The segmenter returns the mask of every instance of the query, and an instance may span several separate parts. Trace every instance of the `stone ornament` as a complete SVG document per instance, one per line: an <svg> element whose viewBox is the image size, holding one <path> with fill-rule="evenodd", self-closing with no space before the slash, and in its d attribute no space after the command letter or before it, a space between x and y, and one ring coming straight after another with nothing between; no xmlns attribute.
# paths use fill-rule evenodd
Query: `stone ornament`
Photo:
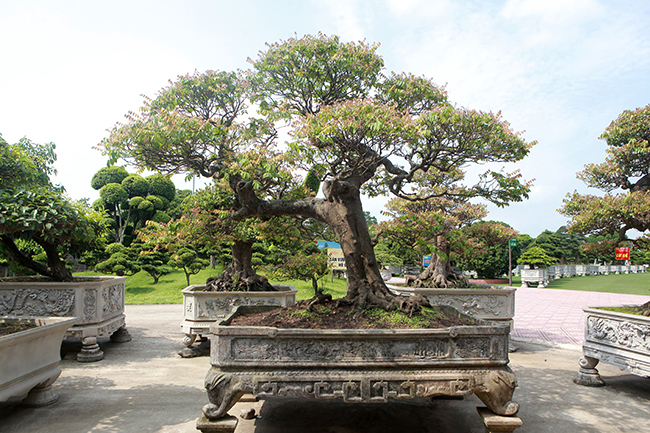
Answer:
<svg viewBox="0 0 650 433"><path fill-rule="evenodd" d="M231 314L240 306L279 306L283 307L294 305L296 301L297 288L290 285L274 285L279 291L269 292L203 292L204 285L191 285L183 290L183 320L181 324L181 330L185 335L182 340L183 344L189 348L196 342L197 338L209 334L209 327L218 320L222 320ZM181 356L187 357L196 356L196 351L181 351Z"/></svg>
<svg viewBox="0 0 650 433"><path fill-rule="evenodd" d="M131 337L126 329L124 309L124 294L126 277L85 277L72 282L53 282L35 278L30 281L18 281L4 280L0 281L0 315L23 317L79 317L79 321L66 332L66 338L78 338L82 341L83 346L78 361L95 361L103 358L103 354L96 342L96 337L110 337L114 341L130 341Z"/></svg>
<svg viewBox="0 0 650 433"><path fill-rule="evenodd" d="M386 402L392 399L427 398L437 396L462 396L474 394L493 412L499 415L510 416L517 414L519 405L511 399L517 383L514 373L508 368L508 327L475 319L475 326L462 326L440 329L391 330L373 329L354 330L310 329L281 329L269 327L227 326L228 320L211 326L211 367L206 376L205 385L210 403L202 409L207 420L217 420L227 415L227 411L247 392L258 398L280 397L301 397L327 400L340 399L346 402ZM438 307L449 314L461 314L452 307Z"/></svg>
<svg viewBox="0 0 650 433"><path fill-rule="evenodd" d="M606 385L595 367L600 362L613 365L624 371L643 377L650 377L650 317L614 312L591 307L584 307L585 323L585 341L583 345L583 356L579 362L580 367L574 381L578 384L588 386L601 386Z"/></svg>

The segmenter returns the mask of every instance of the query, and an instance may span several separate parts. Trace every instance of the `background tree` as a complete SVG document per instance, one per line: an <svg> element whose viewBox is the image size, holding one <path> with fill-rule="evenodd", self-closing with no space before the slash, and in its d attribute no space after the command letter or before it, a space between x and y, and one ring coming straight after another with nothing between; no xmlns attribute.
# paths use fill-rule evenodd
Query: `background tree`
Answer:
<svg viewBox="0 0 650 433"><path fill-rule="evenodd" d="M529 185L520 182L518 173L509 174L487 169L476 183L452 189L443 181L469 163L516 162L527 154L531 145L519 137L499 115L455 108L447 102L444 90L427 79L405 74L381 75L383 60L376 53L377 46L340 42L338 38L318 35L271 44L252 63L254 69L246 81L236 74L211 72L180 78L139 114L129 116L129 124L116 126L102 145L113 158L124 157L141 166L165 172L185 171L227 180L236 205L228 217L235 220L289 216L318 220L329 225L341 244L346 261L348 284L347 296L339 301L361 307L376 306L391 310L398 306L413 312L414 304L392 294L382 280L361 203L361 191L373 196L389 193L408 200L415 200L452 195L482 197L499 205L525 197ZM269 194L266 182L278 178L275 191L288 191L285 185L293 177L281 178L278 166L284 163L300 167L307 171L317 163L326 168L322 184L323 199L303 194ZM270 121L289 122L293 139L286 154L248 166L240 161L247 158L251 144L272 150L276 137L269 125ZM200 117L197 110L183 114L182 102L189 98L196 104L193 88L201 88L200 82L216 76L228 77L218 86L209 87L212 112L219 112L218 116ZM243 115L242 109L248 97L260 107L260 114L267 116L267 122ZM425 179L427 194L420 193L418 179Z"/></svg>
<svg viewBox="0 0 650 433"><path fill-rule="evenodd" d="M143 271L147 272L154 280L153 284L157 284L162 276L170 274L172 270L168 263L171 258L171 254L165 248L157 248L152 245L140 242L134 242L128 247L138 252L138 254L136 263L140 268Z"/></svg>
<svg viewBox="0 0 650 433"><path fill-rule="evenodd" d="M52 165L56 159L54 143L41 145L24 138L15 144L9 144L0 136L0 243L3 252L18 264L34 272L51 278L57 281L72 281L73 277L65 262L64 257L69 254L79 256L86 250L100 247L101 237L106 228L101 213L93 212L84 201L73 201L67 198L62 187L54 186L49 177L56 172ZM37 244L44 254L44 261L34 257L32 246ZM19 242L18 239L32 242Z"/></svg>
<svg viewBox="0 0 650 433"><path fill-rule="evenodd" d="M492 221L480 221L463 228L463 236L466 241L463 249L455 254L458 267L464 270L476 270L478 278L496 278L509 272L509 253L508 240L517 238L518 232L505 223ZM518 256L518 251L514 251L512 263L516 263Z"/></svg>
<svg viewBox="0 0 650 433"><path fill-rule="evenodd" d="M124 167L108 166L101 169L94 175L91 181L91 186L95 189L100 191L100 198L93 203L94 209L105 209L109 216L109 220L114 229L113 241L128 245L132 241L135 230L143 226L147 220L154 220L160 222L167 222L172 218L164 211L169 208L175 197L175 188L173 182L167 177L157 174L152 175L145 178L135 174L129 174Z"/></svg>
<svg viewBox="0 0 650 433"><path fill-rule="evenodd" d="M602 240L601 247L613 248L620 242L637 244L638 240L628 238L628 232L634 230L646 234L650 228L650 151L650 105L633 110L626 110L608 126L600 137L608 145L606 161L600 164L589 164L577 176L590 187L598 188L606 193L603 197L575 192L567 195L559 212L571 218L568 228L570 232L585 235L601 235L616 234L618 239Z"/></svg>
<svg viewBox="0 0 650 433"><path fill-rule="evenodd" d="M518 264L527 265L532 269L537 268L546 268L553 265L554 261L545 251L545 250L540 247L533 246L528 249L521 255L517 261Z"/></svg>
<svg viewBox="0 0 650 433"><path fill-rule="evenodd" d="M106 248L106 252L110 255L108 259L99 263L95 267L95 271L102 273L114 274L120 276L129 276L133 275L141 270L140 266L137 264L138 254L134 249L127 247L119 243L111 243Z"/></svg>
<svg viewBox="0 0 650 433"><path fill-rule="evenodd" d="M318 299L324 296L323 289L318 287L318 283L326 274L328 270L328 259L326 250L319 250L314 243L310 243L308 248L298 252L282 263L265 269L275 278L282 280L290 280L294 279L311 282L314 293L314 299ZM331 299L331 294L328 298Z"/></svg>

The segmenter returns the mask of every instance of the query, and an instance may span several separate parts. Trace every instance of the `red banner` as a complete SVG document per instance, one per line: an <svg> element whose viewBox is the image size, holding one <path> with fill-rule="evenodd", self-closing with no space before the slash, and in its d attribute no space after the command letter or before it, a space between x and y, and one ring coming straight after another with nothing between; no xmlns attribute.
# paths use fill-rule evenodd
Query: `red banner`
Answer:
<svg viewBox="0 0 650 433"><path fill-rule="evenodd" d="M615 250L615 259L618 260L629 260L630 258L630 248L628 247L616 247Z"/></svg>

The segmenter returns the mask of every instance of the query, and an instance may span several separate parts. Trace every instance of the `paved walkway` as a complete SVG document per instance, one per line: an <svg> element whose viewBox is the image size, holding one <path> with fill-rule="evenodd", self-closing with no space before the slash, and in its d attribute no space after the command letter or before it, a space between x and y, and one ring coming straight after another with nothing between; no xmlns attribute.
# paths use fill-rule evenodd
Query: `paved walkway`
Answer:
<svg viewBox="0 0 650 433"><path fill-rule="evenodd" d="M182 304L166 305L126 305L127 326L134 340L118 344L105 340L100 342L106 359L93 363L79 363L74 360L80 344L66 345L66 355L61 362L62 374L52 387L60 397L56 404L39 408L14 407L0 413L0 433L42 432L53 433L117 432L122 433L196 433L196 421L208 399L202 382L210 366L208 357L185 359L176 354L182 347L179 325L182 315ZM510 354L510 365L517 377L518 385L513 398L522 405L518 415L525 424L515 433L623 433L648 431L648 402L650 398L650 381L621 371L616 367L600 363L597 368L608 386L601 388L582 387L571 382L578 368L578 348L582 338L582 305L637 303L648 301L650 297L543 289L517 289L514 339L520 338L518 351ZM384 404L347 404L340 401L325 402L306 399L269 399L256 402L240 402L228 412L236 416L243 410L255 408L259 416L251 420L240 419L235 433L391 433L405 431L423 433L479 433L485 431L475 408L484 405L473 395L460 400L421 399L392 401Z"/></svg>
<svg viewBox="0 0 650 433"><path fill-rule="evenodd" d="M515 309L514 328L510 335L514 340L521 339L540 342L581 346L584 339L584 323L582 307L591 306L639 305L650 301L650 296L646 296L566 290L529 288L518 288L515 297Z"/></svg>

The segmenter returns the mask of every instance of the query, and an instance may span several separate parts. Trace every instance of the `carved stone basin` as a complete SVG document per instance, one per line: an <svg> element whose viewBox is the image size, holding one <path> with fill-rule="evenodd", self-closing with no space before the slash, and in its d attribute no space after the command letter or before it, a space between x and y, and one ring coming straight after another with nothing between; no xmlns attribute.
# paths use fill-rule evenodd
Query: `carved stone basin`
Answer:
<svg viewBox="0 0 650 433"><path fill-rule="evenodd" d="M97 337L108 337L117 342L129 341L131 338L125 326L124 302L126 277L107 277L90 277L76 278L74 282L54 282L36 278L23 277L18 281L11 279L0 279L0 315L23 317L79 317L78 322L67 330L66 337L80 338L84 346L76 358L80 361L97 361L103 359L104 355L97 343Z"/></svg>
<svg viewBox="0 0 650 433"><path fill-rule="evenodd" d="M515 287L478 286L470 288L417 288L389 285L390 290L398 295L409 296L422 295L426 297L431 305L447 305L455 308L465 314L481 319L508 324L511 328L515 312Z"/></svg>
<svg viewBox="0 0 650 433"><path fill-rule="evenodd" d="M231 317L211 327L211 367L206 376L205 385L211 403L202 408L206 418L213 420L223 417L244 393L251 393L260 398L294 396L327 400L340 398L347 402L385 402L391 399L407 399L440 396L462 396L476 394L493 413L510 416L517 413L519 405L510 399L517 384L515 376L508 367L508 326L491 323L465 315L450 307L435 307L449 315L461 316L467 325L438 329L342 329L283 329L271 327L228 326L234 315L269 310L260 308L240 307Z"/></svg>
<svg viewBox="0 0 650 433"><path fill-rule="evenodd" d="M601 386L605 385L596 368L597 363L602 362L616 366L622 370L643 377L650 377L650 317L603 310L596 307L583 307L585 322L585 340L583 344L583 356L580 360L580 369L573 382L581 385L590 386Z"/></svg>
<svg viewBox="0 0 650 433"><path fill-rule="evenodd" d="M285 307L296 304L297 289L291 285L273 285L278 291L250 292L209 292L203 291L205 285L191 285L182 290L183 296L183 320L181 324L181 330L185 335L182 342L188 347L192 345L198 336L208 335L211 324L224 319L232 314L238 306L262 306Z"/></svg>
<svg viewBox="0 0 650 433"><path fill-rule="evenodd" d="M36 327L0 337L0 407L23 402L24 405L37 407L51 404L57 401L58 397L52 390L52 385L62 372L59 366L61 342L66 331L78 320L74 317L23 317L19 318L7 316L0 318L0 323L12 324L29 323Z"/></svg>

